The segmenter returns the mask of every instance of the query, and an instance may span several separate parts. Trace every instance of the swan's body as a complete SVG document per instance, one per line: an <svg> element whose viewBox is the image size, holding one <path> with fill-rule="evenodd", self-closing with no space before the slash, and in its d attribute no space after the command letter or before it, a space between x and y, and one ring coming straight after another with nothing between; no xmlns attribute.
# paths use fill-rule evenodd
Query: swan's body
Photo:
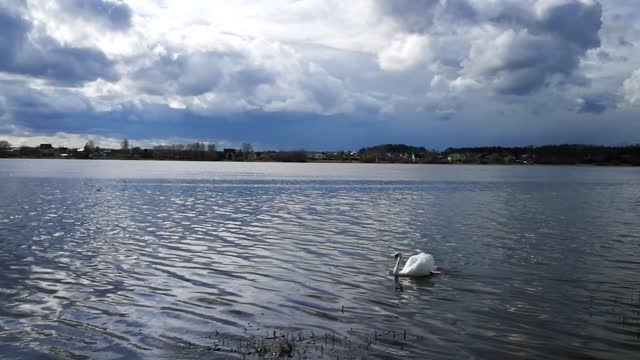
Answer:
<svg viewBox="0 0 640 360"><path fill-rule="evenodd" d="M393 275L398 276L404 276L419 277L428 276L440 273L436 270L435 261L432 255L422 252L418 254L409 257L401 271L400 269L400 265L404 256L400 253L395 254L396 264L393 271Z"/></svg>

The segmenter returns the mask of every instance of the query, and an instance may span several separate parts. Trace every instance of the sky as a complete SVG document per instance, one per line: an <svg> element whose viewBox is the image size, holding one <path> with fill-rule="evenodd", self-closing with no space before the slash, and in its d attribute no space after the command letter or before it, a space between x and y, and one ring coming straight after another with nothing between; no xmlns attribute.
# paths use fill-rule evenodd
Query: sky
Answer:
<svg viewBox="0 0 640 360"><path fill-rule="evenodd" d="M640 1L631 0L205 0L0 0L0 137L16 146L51 143L55 146L82 146L89 138L102 146L115 147L125 138L134 146L201 141L227 147L248 143L257 149L346 150L386 143L402 143L436 149L461 146L519 146L568 143L623 145L640 143Z"/></svg>

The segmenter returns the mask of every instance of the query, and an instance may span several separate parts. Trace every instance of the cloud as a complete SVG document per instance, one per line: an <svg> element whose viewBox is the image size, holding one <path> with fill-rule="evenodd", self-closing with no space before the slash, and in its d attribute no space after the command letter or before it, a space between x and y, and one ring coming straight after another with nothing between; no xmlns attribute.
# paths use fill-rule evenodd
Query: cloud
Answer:
<svg viewBox="0 0 640 360"><path fill-rule="evenodd" d="M492 40L481 40L474 43L469 58L466 62L465 69L471 71L472 78L480 78L481 82L491 87L499 93L521 95L528 94L544 86L554 74L567 76L578 66L578 57L575 52L567 51L565 43L551 36L535 36L525 29L520 31L509 30L500 34Z"/></svg>
<svg viewBox="0 0 640 360"><path fill-rule="evenodd" d="M0 7L0 27L4 33L3 37L0 41L0 71L45 79L61 85L75 85L100 78L107 80L117 80L117 75L113 67L113 63L98 49L83 47L64 46L54 39L46 35L42 35L32 31L32 24L20 16L5 8Z"/></svg>
<svg viewBox="0 0 640 360"><path fill-rule="evenodd" d="M223 54L212 52L198 52L191 54L162 54L154 59L151 63L135 72L132 77L140 91L155 95L178 95L193 96L202 94L216 89L222 80L223 72L220 67L222 62L232 62L227 58L234 57L230 54Z"/></svg>
<svg viewBox="0 0 640 360"><path fill-rule="evenodd" d="M603 50L599 50L596 55L599 61L603 63L615 62L622 63L623 63L629 60L626 56L615 56L610 53L610 52Z"/></svg>
<svg viewBox="0 0 640 360"><path fill-rule="evenodd" d="M480 34L472 43L469 55L464 64L466 75L492 88L498 93L512 95L527 95L546 86L572 80L580 64L580 60L589 50L600 46L599 32L601 25L602 8L599 3L589 0L539 0L535 2L534 11L527 16L523 16L521 7L511 16L503 14L499 17L499 22ZM503 29L505 18L512 19L511 28Z"/></svg>
<svg viewBox="0 0 640 360"><path fill-rule="evenodd" d="M577 100L577 107L576 112L580 114L590 113L591 114L601 114L605 112L608 108L603 99L599 99L591 97L583 97L578 99Z"/></svg>
<svg viewBox="0 0 640 360"><path fill-rule="evenodd" d="M381 12L394 17L404 28L407 32L427 32L433 24L436 10L440 3L440 0L381 0L377 3L380 7Z"/></svg>
<svg viewBox="0 0 640 360"><path fill-rule="evenodd" d="M51 144L55 147L81 148L91 139L97 146L105 148L119 148L120 146L121 139L119 139L92 134L76 134L64 132L58 132L51 134L40 134L29 132L20 132L10 135L3 135L1 138L10 142L13 147L28 146L37 146L41 144Z"/></svg>
<svg viewBox="0 0 640 360"><path fill-rule="evenodd" d="M93 21L112 29L117 30L126 30L130 28L132 24L132 11L128 4L121 1L107 0L58 0L59 6L71 17L78 19L82 19L86 21Z"/></svg>
<svg viewBox="0 0 640 360"><path fill-rule="evenodd" d="M0 0L0 133L17 126L41 134L60 132L135 138L181 136L191 139L209 131L243 142L247 126L256 129L255 139L299 145L314 141L321 129L326 140L335 131L346 144L352 136L385 141L385 137L401 133L407 139L428 139L445 143L487 134L498 140L524 132L541 137L550 129L561 139L560 127L569 135L578 123L588 141L603 134L596 130L604 116L587 116L583 114L604 114L621 129L630 129L640 103L636 71L640 52L632 41L640 37L640 7L626 0L301 0L237 0L231 6L225 0L126 0ZM307 132L312 121L314 130L305 137L296 137L294 131ZM611 111L621 100L626 105ZM621 138L632 131L619 131ZM549 122L530 121L544 117Z"/></svg>
<svg viewBox="0 0 640 360"><path fill-rule="evenodd" d="M632 73L630 77L625 80L623 84L624 99L627 105L632 106L636 106L640 105L640 69L637 69Z"/></svg>
<svg viewBox="0 0 640 360"><path fill-rule="evenodd" d="M113 67L113 63L105 56L103 52L97 49L81 47L65 47L50 39L45 39L36 47L25 47L19 52L15 62L3 69L7 71L46 79L60 85L71 86L101 78L110 81L118 80L118 75Z"/></svg>
<svg viewBox="0 0 640 360"><path fill-rule="evenodd" d="M602 26L602 5L594 0L495 0L490 2L477 0L389 1L379 0L380 11L394 20L400 28L386 47L381 48L378 54L378 63L381 69L388 71L408 70L419 66L446 73L449 78L460 78L460 82L476 83L506 95L526 95L546 87L570 83L577 86L589 83L578 74L581 60L589 50L600 47L599 32Z"/></svg>
<svg viewBox="0 0 640 360"><path fill-rule="evenodd" d="M600 46L600 39L598 33L602 25L602 7L600 3L594 0L538 0L535 7L537 17L534 29L538 29L543 32L555 35L565 40L568 44L576 46L582 50L596 48Z"/></svg>
<svg viewBox="0 0 640 360"><path fill-rule="evenodd" d="M3 122L1 121L6 120L7 111L6 98L2 96L0 96L0 122Z"/></svg>
<svg viewBox="0 0 640 360"><path fill-rule="evenodd" d="M30 24L17 14L6 9L0 6L0 28L3 34L0 38L0 67L3 66L14 63L16 55L22 44L26 39L26 35L30 28Z"/></svg>
<svg viewBox="0 0 640 360"><path fill-rule="evenodd" d="M410 69L421 61L427 60L430 50L430 40L428 36L415 34L402 34L393 39L389 46L378 55L378 63L381 69L388 71L398 71Z"/></svg>
<svg viewBox="0 0 640 360"><path fill-rule="evenodd" d="M443 21L463 22L475 20L476 15L476 11L472 5L466 0L377 0L377 4L380 12L388 16L392 17L403 30L410 33L425 33L429 32L436 22Z"/></svg>
<svg viewBox="0 0 640 360"><path fill-rule="evenodd" d="M127 88L133 89L130 98L151 102L168 104L172 107L188 109L199 114L215 114L258 110L272 112L288 111L313 113L327 115L345 112L372 111L374 106L385 107L367 93L354 91L341 79L330 74L325 68L303 56L293 48L282 44L218 34L219 42L211 49L201 50L180 48L176 43L170 43L156 46L154 53L141 58L139 65L133 65L131 75L124 81L130 84Z"/></svg>
<svg viewBox="0 0 640 360"><path fill-rule="evenodd" d="M37 89L30 86L25 81L0 81L0 91L2 94L0 98L4 100L7 112L17 115L18 118L28 118L38 113L46 115L53 113L64 112L84 112L92 110L89 101L83 96L73 91L66 89L46 88Z"/></svg>

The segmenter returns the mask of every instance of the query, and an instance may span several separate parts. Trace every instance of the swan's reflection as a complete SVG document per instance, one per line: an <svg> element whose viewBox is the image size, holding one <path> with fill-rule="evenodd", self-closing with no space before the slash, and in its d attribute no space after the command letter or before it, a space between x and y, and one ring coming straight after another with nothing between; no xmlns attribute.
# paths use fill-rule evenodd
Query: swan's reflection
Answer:
<svg viewBox="0 0 640 360"><path fill-rule="evenodd" d="M404 290L404 288L402 284L399 280L399 278L398 276L394 276L394 282L396 283L395 290L395 291L399 292L403 292Z"/></svg>
<svg viewBox="0 0 640 360"><path fill-rule="evenodd" d="M414 289L429 288L433 288L435 284L434 283L431 276L423 277L404 277L394 276L395 288L395 292L405 292L405 285L414 285ZM405 284L406 281L410 284Z"/></svg>

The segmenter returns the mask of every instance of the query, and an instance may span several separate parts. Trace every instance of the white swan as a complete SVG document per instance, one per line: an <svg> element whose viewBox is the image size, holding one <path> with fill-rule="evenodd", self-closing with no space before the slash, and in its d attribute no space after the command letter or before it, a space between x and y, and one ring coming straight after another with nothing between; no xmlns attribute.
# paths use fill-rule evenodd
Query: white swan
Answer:
<svg viewBox="0 0 640 360"><path fill-rule="evenodd" d="M440 274L440 272L436 270L435 262L432 255L422 252L416 255L409 257L402 270L400 270L400 265L404 256L399 252L395 254L396 262L393 272L393 276L404 276L417 277L430 276L436 274Z"/></svg>

